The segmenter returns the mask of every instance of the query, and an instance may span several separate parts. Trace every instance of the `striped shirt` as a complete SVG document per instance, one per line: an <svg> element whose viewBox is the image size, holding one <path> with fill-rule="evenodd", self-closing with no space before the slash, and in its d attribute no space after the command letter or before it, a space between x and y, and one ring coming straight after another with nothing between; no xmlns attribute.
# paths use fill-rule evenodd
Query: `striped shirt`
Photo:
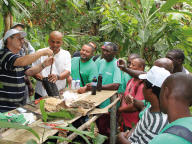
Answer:
<svg viewBox="0 0 192 144"><path fill-rule="evenodd" d="M12 53L8 48L4 47L4 49L0 50L0 81L2 84L4 89L0 88L0 109L2 109L11 110L15 108L15 104L13 103L20 103L22 102L25 90L25 80L24 82L25 71L31 67L27 66L23 67L13 66L13 65L16 59L20 57L19 55L15 54Z"/></svg>
<svg viewBox="0 0 192 144"><path fill-rule="evenodd" d="M148 144L154 137L158 135L161 130L168 124L168 119L167 115L160 112L150 112L150 108L148 108L143 115L140 120L137 124L137 125L131 136L130 136L128 140L132 142L132 144Z"/></svg>

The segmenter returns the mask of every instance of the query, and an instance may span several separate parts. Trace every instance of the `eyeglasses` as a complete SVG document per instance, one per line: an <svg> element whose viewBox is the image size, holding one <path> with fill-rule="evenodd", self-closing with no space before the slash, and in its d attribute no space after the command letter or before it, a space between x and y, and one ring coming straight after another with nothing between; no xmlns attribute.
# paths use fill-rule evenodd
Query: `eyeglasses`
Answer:
<svg viewBox="0 0 192 144"><path fill-rule="evenodd" d="M10 37L12 38L16 38L21 41L24 39L21 37Z"/></svg>

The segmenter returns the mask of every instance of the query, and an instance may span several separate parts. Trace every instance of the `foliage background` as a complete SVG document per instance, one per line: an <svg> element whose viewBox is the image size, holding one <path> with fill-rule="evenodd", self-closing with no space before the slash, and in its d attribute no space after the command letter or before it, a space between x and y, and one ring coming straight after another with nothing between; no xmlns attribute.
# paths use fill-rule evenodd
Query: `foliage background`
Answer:
<svg viewBox="0 0 192 144"><path fill-rule="evenodd" d="M177 0L173 1L169 0L165 1L157 0L128 0L124 1L120 0L46 0L42 1L38 0L0 0L0 38L3 37L4 30L6 30L6 17L8 10L11 13L13 21L21 22L27 26L26 30L28 34L27 38L31 43L33 47L37 50L48 46L49 33L54 30L57 30L63 33L64 37L63 39L64 43L62 48L68 50L71 54L81 49L82 45L91 41L95 41L98 45L97 54L101 53L101 47L105 41L110 41L118 44L119 51L117 57L126 58L132 53L137 53L141 55L141 57L145 58L148 66L151 67L156 59L165 56L168 50L177 48L183 50L186 56L185 63L185 67L192 73L191 63L192 53L191 45L192 39L191 17L192 17L191 11L192 1L190 0ZM162 5L166 3L166 7Z"/></svg>

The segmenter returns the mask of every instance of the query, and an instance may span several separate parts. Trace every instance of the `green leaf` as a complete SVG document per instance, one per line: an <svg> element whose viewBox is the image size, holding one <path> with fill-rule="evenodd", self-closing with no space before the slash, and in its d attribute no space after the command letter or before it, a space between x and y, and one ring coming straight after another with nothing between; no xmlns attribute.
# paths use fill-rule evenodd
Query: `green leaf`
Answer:
<svg viewBox="0 0 192 144"><path fill-rule="evenodd" d="M95 125L94 123L91 123L91 132L94 133L94 129Z"/></svg>
<svg viewBox="0 0 192 144"><path fill-rule="evenodd" d="M9 4L7 0L3 0L6 5L8 6L8 4Z"/></svg>
<svg viewBox="0 0 192 144"><path fill-rule="evenodd" d="M6 13L8 10L8 8L4 3L2 7L4 13Z"/></svg>
<svg viewBox="0 0 192 144"><path fill-rule="evenodd" d="M0 88L3 89L3 85L0 81Z"/></svg>
<svg viewBox="0 0 192 144"><path fill-rule="evenodd" d="M137 4L135 0L130 0L136 9L139 10L138 4Z"/></svg>
<svg viewBox="0 0 192 144"><path fill-rule="evenodd" d="M21 129L25 129L31 132L32 133L40 140L40 138L38 134L30 127L23 125L13 123L0 121L0 128L10 128Z"/></svg>
<svg viewBox="0 0 192 144"><path fill-rule="evenodd" d="M150 31L147 29L143 30L139 29L139 34L138 35L140 38L142 42L147 42L150 35Z"/></svg>
<svg viewBox="0 0 192 144"><path fill-rule="evenodd" d="M107 138L108 140L108 137L100 134L98 134L96 138L92 140L94 144L103 144L103 143Z"/></svg>
<svg viewBox="0 0 192 144"><path fill-rule="evenodd" d="M184 28L184 26L182 30L183 32L186 36L192 36L192 28L190 27L185 28L187 27Z"/></svg>
<svg viewBox="0 0 192 144"><path fill-rule="evenodd" d="M44 122L48 121L47 120L47 116L48 117L46 112L44 110L44 106L45 100L41 100L40 102L40 106L41 114L43 118Z"/></svg>
<svg viewBox="0 0 192 144"><path fill-rule="evenodd" d="M79 134L79 133L84 134L92 138L95 138L94 133L86 131L79 130L72 126L72 124L68 123L69 127L57 127L57 128L71 131L75 132Z"/></svg>
<svg viewBox="0 0 192 144"><path fill-rule="evenodd" d="M33 5L29 2L27 1L26 1L25 0L25 4L30 7Z"/></svg>
<svg viewBox="0 0 192 144"><path fill-rule="evenodd" d="M45 43L48 44L49 35L46 34L45 39Z"/></svg>
<svg viewBox="0 0 192 144"><path fill-rule="evenodd" d="M2 13L0 13L0 31L4 30L3 29L3 23L4 25L3 20Z"/></svg>
<svg viewBox="0 0 192 144"><path fill-rule="evenodd" d="M99 31L102 31L110 28L111 26L112 28L112 24L107 24L109 25L106 25L99 29Z"/></svg>
<svg viewBox="0 0 192 144"><path fill-rule="evenodd" d="M51 26L52 30L55 30L55 21L52 21Z"/></svg>
<svg viewBox="0 0 192 144"><path fill-rule="evenodd" d="M163 4L160 9L161 12L164 12L171 8L171 7L179 2L179 0L167 0L166 3Z"/></svg>
<svg viewBox="0 0 192 144"><path fill-rule="evenodd" d="M192 67L188 64L184 64L184 66L191 74L192 72ZM190 108L191 108L191 107L190 106ZM191 112L192 112L192 111L191 110Z"/></svg>
<svg viewBox="0 0 192 144"><path fill-rule="evenodd" d="M28 141L27 140L26 144L39 144L34 140L32 139Z"/></svg>
<svg viewBox="0 0 192 144"><path fill-rule="evenodd" d="M190 16L191 17L192 17L192 13L182 11L174 10L170 10L165 13L178 13Z"/></svg>
<svg viewBox="0 0 192 144"><path fill-rule="evenodd" d="M65 141L72 142L72 140L67 139L63 137L57 136L50 136L46 138L51 139L56 139L62 142Z"/></svg>
<svg viewBox="0 0 192 144"><path fill-rule="evenodd" d="M141 0L142 7L146 9L151 9L154 3L154 0Z"/></svg>
<svg viewBox="0 0 192 144"><path fill-rule="evenodd" d="M75 117L75 115L70 113L71 112L64 111L66 112L60 111L58 112L47 112L47 115L51 116L60 117L67 118L71 119Z"/></svg>
<svg viewBox="0 0 192 144"><path fill-rule="evenodd" d="M173 46L170 41L168 37L167 39L168 43L170 49L174 49Z"/></svg>

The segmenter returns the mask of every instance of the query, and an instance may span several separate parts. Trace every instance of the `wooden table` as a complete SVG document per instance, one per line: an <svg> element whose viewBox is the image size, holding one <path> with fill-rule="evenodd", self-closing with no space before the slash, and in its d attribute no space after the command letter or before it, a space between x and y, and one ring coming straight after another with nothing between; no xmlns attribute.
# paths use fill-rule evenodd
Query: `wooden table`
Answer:
<svg viewBox="0 0 192 144"><path fill-rule="evenodd" d="M28 140L33 139L39 142L37 138L30 132L26 130L22 129L19 129L9 135L5 137L1 140L0 139L0 144L3 143L3 144L10 143L26 143ZM88 92L89 94L81 100L89 100L96 103L94 104L97 106L99 105L106 100L111 97L116 93L116 91L102 90L101 92L97 92L97 94L96 95L92 95ZM42 135L43 137L43 141L45 141L46 140L48 136L52 136L58 132L59 131L54 129L48 130L50 129L45 129L44 137L43 134L44 128L38 126L38 123L43 121L40 119L30 125L30 126L40 137L40 141L42 141ZM70 120L65 119L61 118L57 118L56 120L52 121L53 122L64 119L64 123L61 125L60 126L64 127L68 126L68 123L71 123L80 118L82 116L76 116L76 117ZM35 112L39 113L40 110L39 109L35 110L36 109L31 106L27 105L28 108L31 107L31 109L34 113ZM68 89L70 88L66 88L62 90L60 91L63 91L70 90ZM17 113L15 109L14 113Z"/></svg>

